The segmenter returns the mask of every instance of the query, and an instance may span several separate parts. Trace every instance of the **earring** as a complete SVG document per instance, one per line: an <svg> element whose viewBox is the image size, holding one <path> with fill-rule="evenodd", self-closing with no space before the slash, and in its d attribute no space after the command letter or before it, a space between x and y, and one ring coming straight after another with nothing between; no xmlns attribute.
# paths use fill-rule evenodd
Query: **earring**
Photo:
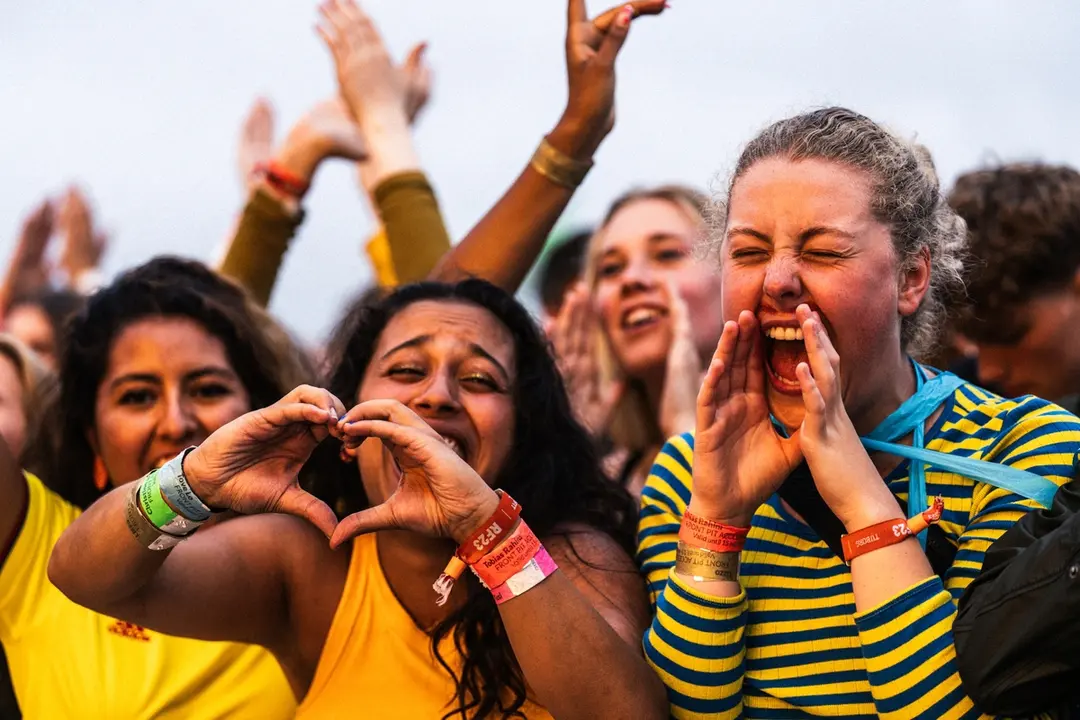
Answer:
<svg viewBox="0 0 1080 720"><path fill-rule="evenodd" d="M100 456L95 456L93 468L93 478L96 489L100 492L104 491L108 484L109 480L108 472Z"/></svg>

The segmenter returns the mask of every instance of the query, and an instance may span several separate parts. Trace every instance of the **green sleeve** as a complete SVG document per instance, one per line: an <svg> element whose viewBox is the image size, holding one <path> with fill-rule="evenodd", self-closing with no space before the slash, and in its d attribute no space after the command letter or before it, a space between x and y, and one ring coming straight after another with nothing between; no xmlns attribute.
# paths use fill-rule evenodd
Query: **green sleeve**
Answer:
<svg viewBox="0 0 1080 720"><path fill-rule="evenodd" d="M448 250L451 244L434 192L425 175L420 172L405 172L386 178L376 188L374 194L376 204L390 248L389 257L397 283L405 284L425 279Z"/></svg>
<svg viewBox="0 0 1080 720"><path fill-rule="evenodd" d="M242 285L261 306L267 305L286 251L304 216L303 210L293 216L278 201L261 189L255 192L244 209L228 251L219 269L221 273Z"/></svg>

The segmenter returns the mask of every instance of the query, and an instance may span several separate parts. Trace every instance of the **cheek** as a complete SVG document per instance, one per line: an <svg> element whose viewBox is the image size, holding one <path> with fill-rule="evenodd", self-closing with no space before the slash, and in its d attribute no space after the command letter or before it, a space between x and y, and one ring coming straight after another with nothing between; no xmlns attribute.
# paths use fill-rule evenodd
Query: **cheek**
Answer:
<svg viewBox="0 0 1080 720"><path fill-rule="evenodd" d="M512 447L515 429L515 419L513 405L509 397L503 396L494 396L490 398L477 398L466 402L465 409L481 440L481 451L478 461L482 467L474 468L486 478L497 474L503 465Z"/></svg>
<svg viewBox="0 0 1080 720"><path fill-rule="evenodd" d="M249 402L246 397L238 395L226 398L219 402L197 407L195 412L199 425L208 434L212 433L224 425L247 413L251 410Z"/></svg>
<svg viewBox="0 0 1080 720"><path fill-rule="evenodd" d="M25 418L20 407L0 407L0 436L7 444L13 456L18 458L24 449L25 437Z"/></svg>
<svg viewBox="0 0 1080 720"><path fill-rule="evenodd" d="M136 463L138 454L151 437L155 425L153 417L150 413L125 411L115 408L109 408L96 413L94 434L97 444L97 450L114 478L126 477L131 473L123 466Z"/></svg>
<svg viewBox="0 0 1080 720"><path fill-rule="evenodd" d="M722 320L736 320L742 310L756 310L763 292L764 278L764 272L753 269L736 267L728 260L721 273L720 292L722 303Z"/></svg>

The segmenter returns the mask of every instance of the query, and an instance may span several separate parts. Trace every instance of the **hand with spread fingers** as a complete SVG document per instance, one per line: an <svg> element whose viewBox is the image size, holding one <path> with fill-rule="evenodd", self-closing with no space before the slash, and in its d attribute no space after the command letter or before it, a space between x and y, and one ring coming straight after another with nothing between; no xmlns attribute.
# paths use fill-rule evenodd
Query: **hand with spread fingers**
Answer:
<svg viewBox="0 0 1080 720"><path fill-rule="evenodd" d="M576 137L573 147L560 148L574 157L585 160L591 158L602 141L615 125L615 60L627 36L633 19L640 16L661 14L667 6L665 0L640 0L607 10L593 20L589 20L585 0L569 0L566 45L566 58L569 86L568 103L560 124L574 128Z"/></svg>
<svg viewBox="0 0 1080 720"><path fill-rule="evenodd" d="M850 530L868 526L878 521L902 515L895 498L887 487L862 444L844 405L841 392L839 358L818 315L806 305L800 305L795 312L803 331L808 362L799 363L796 369L805 408L804 418L798 435L800 447L822 498L837 517Z"/></svg>
<svg viewBox="0 0 1080 720"><path fill-rule="evenodd" d="M185 476L196 495L210 508L230 509L242 514L269 513L287 513L307 519L329 537L333 534L337 518L328 506L299 487L297 474L316 446L331 434L337 434L337 421L345 411L340 401L326 390L301 385L272 406L248 413L221 427L187 455L183 464Z"/></svg>
<svg viewBox="0 0 1080 720"><path fill-rule="evenodd" d="M587 287L579 285L567 293L551 333L551 341L572 408L579 422L597 439L606 434L615 408L622 396L625 386L621 380L605 379L598 364L597 347L599 339L599 321L592 307L592 297Z"/></svg>
<svg viewBox="0 0 1080 720"><path fill-rule="evenodd" d="M702 381L701 361L693 337L689 309L674 283L669 283L667 289L672 336L665 369L665 376L659 409L659 425L664 437L670 437L692 430L695 426L697 397Z"/></svg>
<svg viewBox="0 0 1080 720"><path fill-rule="evenodd" d="M54 229L55 214L53 204L49 199L45 199L28 214L24 220L19 238L9 264L5 287L10 296L33 292L48 285L50 269L46 256L46 251ZM0 306L0 313L6 308ZM7 297L5 303L12 298Z"/></svg>
<svg viewBox="0 0 1080 720"><path fill-rule="evenodd" d="M254 101L242 123L237 153L237 170L242 183L250 192L255 181L254 174L257 166L270 160L273 154L275 126L275 115L273 107L267 98L259 97Z"/></svg>
<svg viewBox="0 0 1080 720"><path fill-rule="evenodd" d="M331 540L332 546L338 547L357 535L387 529L403 529L437 537L449 537L459 543L494 514L499 497L470 466L417 414L401 403L391 400L373 400L358 404L341 419L338 428L348 453L354 453L367 438L377 438L392 456L401 473L395 490L384 503L343 518Z"/></svg>
<svg viewBox="0 0 1080 720"><path fill-rule="evenodd" d="M63 238L63 245L59 263L73 286L77 285L81 274L97 269L107 246L107 236L94 228L89 201L78 187L72 186L63 197L58 214L58 229Z"/></svg>
<svg viewBox="0 0 1080 720"><path fill-rule="evenodd" d="M693 467L693 484L690 510L700 516L737 527L748 527L757 508L769 498L802 460L798 432L785 439L773 429L766 397L761 330L753 313L743 310L737 322L727 321L698 395Z"/></svg>

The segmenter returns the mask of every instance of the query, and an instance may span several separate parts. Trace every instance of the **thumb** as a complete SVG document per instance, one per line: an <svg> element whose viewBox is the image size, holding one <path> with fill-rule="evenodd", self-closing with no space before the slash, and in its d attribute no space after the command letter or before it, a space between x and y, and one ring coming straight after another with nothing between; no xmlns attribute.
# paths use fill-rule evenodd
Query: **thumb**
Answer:
<svg viewBox="0 0 1080 720"><path fill-rule="evenodd" d="M423 56L429 44L425 41L415 45L409 52L404 63L404 69L410 74L418 71L423 62Z"/></svg>
<svg viewBox="0 0 1080 720"><path fill-rule="evenodd" d="M333 532L330 540L331 548L336 549L356 536L381 530L390 529L396 527L395 515L387 503L363 510L348 516L341 521Z"/></svg>
<svg viewBox="0 0 1080 720"><path fill-rule="evenodd" d="M328 505L295 485L287 489L276 504L275 511L293 515L305 519L314 525L328 537L334 534L337 523L336 516Z"/></svg>
<svg viewBox="0 0 1080 720"><path fill-rule="evenodd" d="M634 13L634 7L628 4L621 9L606 33L597 54L598 60L607 65L614 65L617 56L626 39Z"/></svg>

